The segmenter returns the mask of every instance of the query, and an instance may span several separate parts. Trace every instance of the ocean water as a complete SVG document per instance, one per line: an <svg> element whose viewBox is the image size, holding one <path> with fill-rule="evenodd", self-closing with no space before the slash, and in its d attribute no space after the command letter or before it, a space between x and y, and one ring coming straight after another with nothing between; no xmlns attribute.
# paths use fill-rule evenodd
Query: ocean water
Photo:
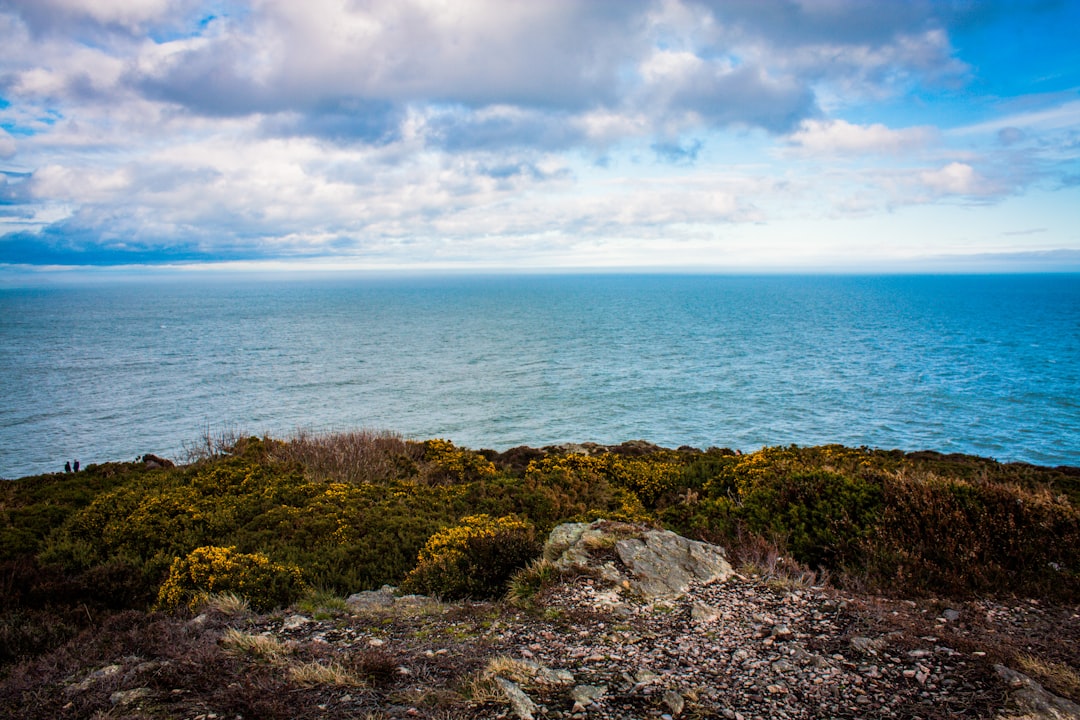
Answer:
<svg viewBox="0 0 1080 720"><path fill-rule="evenodd" d="M0 477L55 471L73 457L85 463L130 459L147 452L176 457L207 430L282 435L305 430L390 429L412 438L444 437L472 448L645 439L662 445L756 449L764 445L841 443L856 446L961 452L1043 464L1080 464L1080 275L1004 276L640 276L595 275L280 279L214 279L0 290Z"/></svg>

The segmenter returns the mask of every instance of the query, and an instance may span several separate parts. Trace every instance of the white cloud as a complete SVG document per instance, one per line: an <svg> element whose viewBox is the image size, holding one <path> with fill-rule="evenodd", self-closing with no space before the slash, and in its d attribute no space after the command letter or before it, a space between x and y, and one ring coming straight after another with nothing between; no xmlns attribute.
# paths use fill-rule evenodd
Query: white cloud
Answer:
<svg viewBox="0 0 1080 720"><path fill-rule="evenodd" d="M0 99L2 172L32 179L8 182L5 202L18 205L20 226L60 237L107 238L113 247L190 247L203 255L425 254L544 255L550 244L569 254L615 248L705 247L719 231L811 217L869 217L906 206L986 204L1048 176L1045 127L1056 127L1058 177L1075 176L1076 103L1007 117L1005 136L988 133L995 122L942 133L928 123L897 127L871 101L885 98L909 109L908 94L963 81L970 69L956 56L942 17L951 13L931 4L832 1L759 3L700 0L461 0L309 0L179 0L0 0Z"/></svg>
<svg viewBox="0 0 1080 720"><path fill-rule="evenodd" d="M978 173L971 165L958 162L953 162L941 168L920 173L919 178L922 184L931 191L945 195L959 195L976 196L996 194L997 191L989 181Z"/></svg>
<svg viewBox="0 0 1080 720"><path fill-rule="evenodd" d="M787 138L795 151L813 155L850 154L858 155L875 154L904 154L923 149L938 140L938 132L933 127L916 127L893 130L880 123L868 125L856 125L840 119L830 120L804 120L797 131Z"/></svg>
<svg viewBox="0 0 1080 720"><path fill-rule="evenodd" d="M13 157L18 149L14 138L2 128L0 128L0 159L7 159Z"/></svg>
<svg viewBox="0 0 1080 720"><path fill-rule="evenodd" d="M68 202L95 203L116 201L119 194L125 193L131 186L130 174L126 169L102 170L94 168L65 166L61 165L47 165L35 171L31 179L31 192L38 198Z"/></svg>

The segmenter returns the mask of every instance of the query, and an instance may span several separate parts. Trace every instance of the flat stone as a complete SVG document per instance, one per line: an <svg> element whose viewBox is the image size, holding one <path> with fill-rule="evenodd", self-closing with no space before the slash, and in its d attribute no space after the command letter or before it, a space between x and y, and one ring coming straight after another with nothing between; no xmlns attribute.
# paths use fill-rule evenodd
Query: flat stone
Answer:
<svg viewBox="0 0 1080 720"><path fill-rule="evenodd" d="M673 690L669 690L664 693L662 698L665 705L670 709L673 716L677 716L681 714L685 706L685 700L681 694Z"/></svg>
<svg viewBox="0 0 1080 720"><path fill-rule="evenodd" d="M534 713L538 712L538 707L521 689L516 683L501 677L495 677L495 681L500 687L510 703L516 715L522 720L534 720Z"/></svg>
<svg viewBox="0 0 1080 720"><path fill-rule="evenodd" d="M152 694L151 688L141 687L135 689L113 692L110 696L110 702L114 705L127 705L135 702Z"/></svg>
<svg viewBox="0 0 1080 720"><path fill-rule="evenodd" d="M719 609L702 602L693 602L691 609L691 618L692 622L704 624L715 622L722 617L723 611Z"/></svg>
<svg viewBox="0 0 1080 720"><path fill-rule="evenodd" d="M390 586L383 586L380 590L374 591L364 591L350 595L346 600L346 604L350 611L355 612L379 608L385 608L393 606L395 602L395 589Z"/></svg>
<svg viewBox="0 0 1080 720"><path fill-rule="evenodd" d="M608 689L604 686L582 685L577 685L571 691L571 697L575 703L584 707L588 706L604 696Z"/></svg>
<svg viewBox="0 0 1080 720"><path fill-rule="evenodd" d="M294 614L285 619L282 624L282 629L285 631L297 630L311 623L312 622L311 618L298 614Z"/></svg>

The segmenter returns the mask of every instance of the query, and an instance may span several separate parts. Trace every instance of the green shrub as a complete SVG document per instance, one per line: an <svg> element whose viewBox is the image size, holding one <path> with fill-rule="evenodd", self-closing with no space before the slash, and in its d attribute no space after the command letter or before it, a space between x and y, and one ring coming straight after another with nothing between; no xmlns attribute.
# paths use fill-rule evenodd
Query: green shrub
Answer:
<svg viewBox="0 0 1080 720"><path fill-rule="evenodd" d="M540 553L540 547L534 528L529 524L510 515L494 519L487 515L476 515L463 518L459 524L445 529L432 535L419 554L416 567L409 573L404 584L405 589L447 599L473 598L488 599L500 596L506 591L507 583L515 572L526 565Z"/></svg>
<svg viewBox="0 0 1080 720"><path fill-rule="evenodd" d="M796 560L813 568L837 569L860 563L867 536L876 525L882 506L882 492L877 484L858 478L853 478L824 470L794 472L788 476L759 481L747 488L743 498L741 514L752 531L781 540Z"/></svg>
<svg viewBox="0 0 1080 720"><path fill-rule="evenodd" d="M252 607L258 610L268 610L291 603L306 591L301 569L295 566L273 563L264 555L257 553L249 554L236 552L232 547L205 546L197 548L183 558L177 558L173 561L168 577L159 590L158 606L170 610L182 605L193 608L212 594L233 593L248 600Z"/></svg>

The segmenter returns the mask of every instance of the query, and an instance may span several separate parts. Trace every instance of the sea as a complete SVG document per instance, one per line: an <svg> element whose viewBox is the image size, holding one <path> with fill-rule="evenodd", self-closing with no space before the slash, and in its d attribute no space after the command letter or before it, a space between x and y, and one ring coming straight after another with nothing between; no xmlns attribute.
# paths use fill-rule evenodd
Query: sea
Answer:
<svg viewBox="0 0 1080 720"><path fill-rule="evenodd" d="M972 454L1045 465L1080 465L1080 275L776 276L567 274L561 275L222 277L200 275L0 288L0 478L59 471L69 459L85 464L134 459L146 452L177 459L208 434L288 435L365 429L394 431L409 439L443 438L474 449L643 439L664 446L725 447L749 452L764 446L828 444Z"/></svg>

